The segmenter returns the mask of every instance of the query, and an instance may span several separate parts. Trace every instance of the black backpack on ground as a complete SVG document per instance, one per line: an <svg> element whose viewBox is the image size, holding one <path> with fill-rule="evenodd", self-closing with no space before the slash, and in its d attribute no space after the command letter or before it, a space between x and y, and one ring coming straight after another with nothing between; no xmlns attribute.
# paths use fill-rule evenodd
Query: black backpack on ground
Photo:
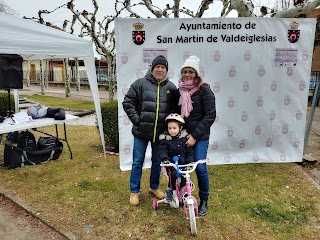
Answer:
<svg viewBox="0 0 320 240"><path fill-rule="evenodd" d="M19 136L19 132L17 131L13 132L8 133L7 138L5 138L9 141L11 141L11 143L17 143Z"/></svg>
<svg viewBox="0 0 320 240"><path fill-rule="evenodd" d="M11 144L5 144L4 155L4 166L10 169L14 169L18 167L22 167L26 165L30 165L43 164L49 161L58 159L63 150L63 145L59 138L55 137L40 137L38 141L38 148L34 149L29 149L34 147L34 140L35 142L34 135L30 132L22 132L20 136L18 143L21 147L16 147ZM22 147L29 148L24 150Z"/></svg>
<svg viewBox="0 0 320 240"><path fill-rule="evenodd" d="M63 147L63 145L57 137L39 137L37 144L37 148L40 150L44 150L53 149L57 147Z"/></svg>
<svg viewBox="0 0 320 240"><path fill-rule="evenodd" d="M52 149L43 150L39 150L33 151L23 150L20 148L13 146L14 145L5 144L4 155L4 167L6 167L9 169L13 169L27 165L30 165L43 164L51 160L55 160L58 159L63 149L63 145L60 141L61 147L56 147Z"/></svg>
<svg viewBox="0 0 320 240"><path fill-rule="evenodd" d="M34 134L28 131L23 131L21 132L20 132L17 143L17 147L23 149L21 150L33 151L37 150L37 143Z"/></svg>

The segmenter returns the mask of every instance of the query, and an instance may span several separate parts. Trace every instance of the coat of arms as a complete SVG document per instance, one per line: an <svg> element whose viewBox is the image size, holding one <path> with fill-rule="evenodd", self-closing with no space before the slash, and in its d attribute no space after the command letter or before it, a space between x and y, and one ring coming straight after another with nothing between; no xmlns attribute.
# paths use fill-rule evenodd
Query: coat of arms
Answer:
<svg viewBox="0 0 320 240"><path fill-rule="evenodd" d="M288 41L291 43L295 43L299 40L300 34L300 30L298 30L299 25L300 24L296 22L292 22L291 24L290 22L290 28L292 29L288 30Z"/></svg>
<svg viewBox="0 0 320 240"><path fill-rule="evenodd" d="M132 34L133 42L138 45L142 45L144 43L145 39L145 31L142 31L142 30L144 26L144 24L140 22L137 22L132 25L135 29L135 31L132 31Z"/></svg>

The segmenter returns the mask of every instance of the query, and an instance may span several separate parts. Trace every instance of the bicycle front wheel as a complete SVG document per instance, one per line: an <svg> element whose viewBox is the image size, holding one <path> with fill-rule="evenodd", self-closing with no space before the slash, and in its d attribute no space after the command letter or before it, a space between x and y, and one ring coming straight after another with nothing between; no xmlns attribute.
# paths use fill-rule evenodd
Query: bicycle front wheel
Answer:
<svg viewBox="0 0 320 240"><path fill-rule="evenodd" d="M192 203L188 203L188 208L189 218L190 224L191 234L196 235L197 233L196 223L195 210L195 206L194 202Z"/></svg>

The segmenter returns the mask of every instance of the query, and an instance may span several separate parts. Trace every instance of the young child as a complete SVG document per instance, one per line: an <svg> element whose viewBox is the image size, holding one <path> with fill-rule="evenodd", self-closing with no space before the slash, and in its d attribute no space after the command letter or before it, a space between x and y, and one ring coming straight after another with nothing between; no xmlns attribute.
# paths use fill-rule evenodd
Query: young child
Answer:
<svg viewBox="0 0 320 240"><path fill-rule="evenodd" d="M178 114L174 113L167 116L165 120L166 124L166 129L165 133L159 136L160 142L160 158L161 162L169 161L174 163L173 159L174 155L179 157L178 165L182 165L194 162L194 152L193 147L187 147L186 144L188 134L184 128L183 130L183 125L185 122L182 116ZM173 192L176 188L177 170L173 167L167 167L166 170L169 178L168 187L165 193L166 201L173 201ZM182 176L180 185L181 187L185 185L185 180Z"/></svg>

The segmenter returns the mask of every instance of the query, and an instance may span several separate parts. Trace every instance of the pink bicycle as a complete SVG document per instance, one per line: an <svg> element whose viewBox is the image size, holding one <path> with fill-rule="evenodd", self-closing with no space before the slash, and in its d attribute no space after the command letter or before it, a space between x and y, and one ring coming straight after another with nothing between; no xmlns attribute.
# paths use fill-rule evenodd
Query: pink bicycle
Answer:
<svg viewBox="0 0 320 240"><path fill-rule="evenodd" d="M194 189L194 185L191 179L190 174L195 171L198 164L207 163L209 159L199 160L196 162L184 165L178 165L178 157L174 157L173 159L176 163L164 163L159 166L168 167L173 166L177 171L176 190L173 190L173 201L167 201L166 198L159 200L155 198L152 199L152 209L157 210L160 203L165 203L169 204L172 208L179 208L179 203L183 203L183 206L186 217L190 222L190 228L193 235L197 234L196 222L196 218L198 218L198 204L196 199L192 196L192 192ZM186 185L181 188L180 187L181 175L186 179Z"/></svg>

